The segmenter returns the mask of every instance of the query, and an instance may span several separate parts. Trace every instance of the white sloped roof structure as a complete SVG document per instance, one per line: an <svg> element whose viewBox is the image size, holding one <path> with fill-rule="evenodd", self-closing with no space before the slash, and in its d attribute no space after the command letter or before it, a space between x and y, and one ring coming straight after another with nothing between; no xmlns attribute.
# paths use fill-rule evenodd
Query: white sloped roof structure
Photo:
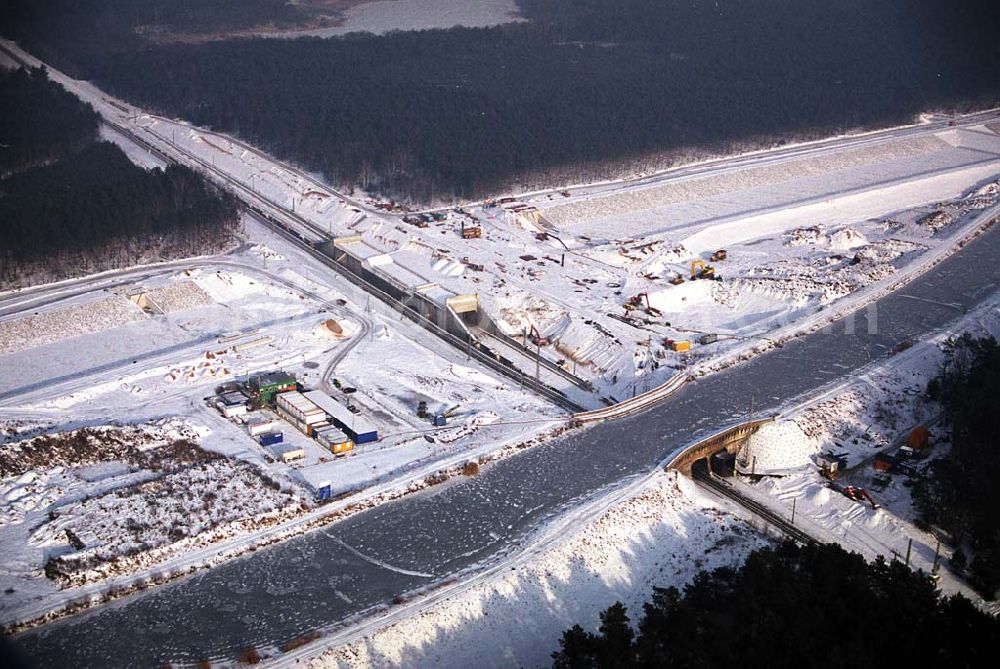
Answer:
<svg viewBox="0 0 1000 669"><path fill-rule="evenodd" d="M795 421L780 421L764 424L751 436L740 450L737 457L737 471L742 474L773 475L785 473L811 465L811 456L817 450Z"/></svg>

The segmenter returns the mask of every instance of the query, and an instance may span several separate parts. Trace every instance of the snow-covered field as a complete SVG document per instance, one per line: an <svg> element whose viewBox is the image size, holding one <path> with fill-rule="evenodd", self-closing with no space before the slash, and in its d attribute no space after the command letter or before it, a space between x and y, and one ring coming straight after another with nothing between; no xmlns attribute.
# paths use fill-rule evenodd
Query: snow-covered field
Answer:
<svg viewBox="0 0 1000 669"><path fill-rule="evenodd" d="M162 422L137 426L92 428L43 436L5 446L3 456L5 513L3 518L4 546L12 550L20 544L21 534L26 531L26 555L21 555L24 572L5 572L4 579L35 581L40 577L37 560L41 552L47 574L60 588L83 584L157 563L184 550L189 543L203 545L255 527L268 525L301 512L307 497L300 488L280 484L249 463L204 450L196 442L198 431L184 421Z"/></svg>
<svg viewBox="0 0 1000 669"><path fill-rule="evenodd" d="M469 27L489 26L521 20L514 0L376 0L359 4L346 10L341 25L321 29L266 34L270 36L296 37L305 35L323 37L331 37L354 32L369 32L378 34L396 30L422 30L440 28L450 28L457 25Z"/></svg>
<svg viewBox="0 0 1000 669"><path fill-rule="evenodd" d="M52 343L117 327L136 321L144 320L146 316L141 309L124 297L117 296L103 297L81 304L77 304L33 315L0 321L0 354L13 353Z"/></svg>
<svg viewBox="0 0 1000 669"><path fill-rule="evenodd" d="M747 553L768 543L757 531L704 495L692 482L673 473L658 472L629 498L610 508L593 521L568 529L555 545L456 594L414 612L360 639L335 647L308 661L310 669L356 667L499 667L547 665L551 653L557 649L562 631L576 624L596 631L599 612L616 601L624 602L635 619L641 614L641 604L650 596L653 587L684 586L698 570L739 563ZM285 665L300 659L281 659Z"/></svg>
<svg viewBox="0 0 1000 669"><path fill-rule="evenodd" d="M59 591L159 563L196 545L204 545L300 513L308 499L301 487L276 482L255 465L202 448L199 444L209 432L185 419L159 420L120 426L99 425L63 432L56 431L5 444L0 459L0 584L6 592L0 603L4 618L25 604L60 596Z"/></svg>

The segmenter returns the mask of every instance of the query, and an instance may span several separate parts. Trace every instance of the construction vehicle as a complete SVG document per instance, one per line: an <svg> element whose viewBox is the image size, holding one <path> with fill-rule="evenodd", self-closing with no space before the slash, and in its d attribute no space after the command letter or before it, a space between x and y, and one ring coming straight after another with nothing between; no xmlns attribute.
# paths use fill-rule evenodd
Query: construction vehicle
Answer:
<svg viewBox="0 0 1000 669"><path fill-rule="evenodd" d="M442 427L447 425L449 419L453 417L456 412L460 409L461 405L455 405L444 411L435 413L430 419L432 424L436 427Z"/></svg>
<svg viewBox="0 0 1000 669"><path fill-rule="evenodd" d="M873 499L867 491L859 487L851 485L847 485L840 491L851 500L861 503L867 502L871 505L873 509L879 509L881 505Z"/></svg>
<svg viewBox="0 0 1000 669"><path fill-rule="evenodd" d="M462 257L462 263L472 271L484 271L484 265L471 261L468 256Z"/></svg>
<svg viewBox="0 0 1000 669"><path fill-rule="evenodd" d="M664 346L676 352L685 352L691 350L691 342L682 340L674 340L666 337L663 341Z"/></svg>
<svg viewBox="0 0 1000 669"><path fill-rule="evenodd" d="M417 409L417 417L422 419L426 419L428 415L428 409L426 401L419 401Z"/></svg>
<svg viewBox="0 0 1000 669"><path fill-rule="evenodd" d="M720 249L711 254L710 260L713 262L723 261L726 260L727 255L727 251L724 249Z"/></svg>
<svg viewBox="0 0 1000 669"><path fill-rule="evenodd" d="M846 468L847 464L846 453L839 453L826 452L819 455L817 460L820 467L820 471L823 477L831 481L838 477L841 471Z"/></svg>
<svg viewBox="0 0 1000 669"><path fill-rule="evenodd" d="M682 275L678 275L670 280L669 282L673 285L680 285L686 282Z"/></svg>
<svg viewBox="0 0 1000 669"><path fill-rule="evenodd" d="M532 343L538 347L545 346L549 345L549 341L547 337L542 336L534 325L532 323L529 338Z"/></svg>
<svg viewBox="0 0 1000 669"><path fill-rule="evenodd" d="M699 259L691 261L691 280L704 279L716 279L715 268L707 264L703 261Z"/></svg>
<svg viewBox="0 0 1000 669"><path fill-rule="evenodd" d="M464 239L477 239L482 237L482 229L478 226L467 226L463 220L461 226L461 237Z"/></svg>
<svg viewBox="0 0 1000 669"><path fill-rule="evenodd" d="M658 317L662 316L662 312L650 305L648 295L645 291L629 298L625 305L626 309L641 308L644 302L645 304L644 310L649 316Z"/></svg>

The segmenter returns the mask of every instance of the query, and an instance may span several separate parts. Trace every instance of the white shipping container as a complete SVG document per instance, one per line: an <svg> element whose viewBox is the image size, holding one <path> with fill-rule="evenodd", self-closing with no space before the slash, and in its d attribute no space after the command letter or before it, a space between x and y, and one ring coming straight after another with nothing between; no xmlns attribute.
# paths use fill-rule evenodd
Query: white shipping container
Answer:
<svg viewBox="0 0 1000 669"><path fill-rule="evenodd" d="M250 435L255 436L266 433L280 431L280 423L275 419L269 419L271 420L248 423L247 427Z"/></svg>
<svg viewBox="0 0 1000 669"><path fill-rule="evenodd" d="M308 425L314 424L325 420L325 411L296 391L289 392L281 393L277 395L277 406L296 419Z"/></svg>

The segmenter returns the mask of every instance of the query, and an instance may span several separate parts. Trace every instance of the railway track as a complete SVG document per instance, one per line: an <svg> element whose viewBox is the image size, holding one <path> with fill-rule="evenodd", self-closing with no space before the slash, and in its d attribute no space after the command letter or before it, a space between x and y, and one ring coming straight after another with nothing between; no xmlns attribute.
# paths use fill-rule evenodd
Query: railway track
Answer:
<svg viewBox="0 0 1000 669"><path fill-rule="evenodd" d="M278 234L327 267L445 341L466 353L494 371L513 379L571 413L583 412L585 408L573 401L560 391L539 381L515 367L505 364L443 329L406 306L357 275L318 248L297 229L282 219L290 219L295 225L304 227L305 231L324 237L326 233L296 214L289 212L254 193L249 197L246 187L220 171L175 145L171 145L172 148L228 185L240 197L246 212L256 220ZM168 162L177 162L172 157L138 134L128 128L104 119L104 123L111 129Z"/></svg>
<svg viewBox="0 0 1000 669"><path fill-rule="evenodd" d="M799 544L812 545L822 543L804 531L762 504L744 496L727 483L713 476L707 469L705 465L700 466L696 464L692 469L692 476L696 483L725 498L738 504L776 528L786 536Z"/></svg>

